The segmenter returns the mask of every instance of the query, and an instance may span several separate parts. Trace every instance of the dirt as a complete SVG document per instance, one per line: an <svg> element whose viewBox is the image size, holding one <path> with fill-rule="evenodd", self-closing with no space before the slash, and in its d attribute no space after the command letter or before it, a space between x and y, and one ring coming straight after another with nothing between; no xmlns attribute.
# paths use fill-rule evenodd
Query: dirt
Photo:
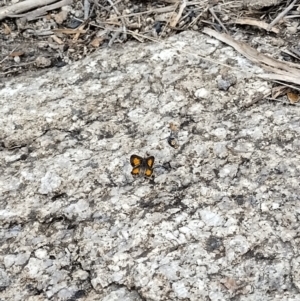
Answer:
<svg viewBox="0 0 300 301"><path fill-rule="evenodd" d="M243 26L230 23L237 18L252 18L269 23L288 5L287 1L272 1L268 7L248 5L246 1L204 1L192 3L188 2L181 15L179 15L181 2L169 0L161 1L126 1L117 2L112 6L110 1L91 1L88 11L90 16L84 21L84 1L73 1L72 5L49 11L45 14L29 21L30 17L6 18L0 22L0 41L1 45L0 66L0 78L10 77L22 74L27 71L35 71L42 68L61 67L83 58L98 50L127 42L131 40L137 40L141 42L156 41L186 30L200 31L205 26L210 26L222 32L221 21L230 34L236 38L247 42L259 50L268 53L270 49L269 44L279 46L283 49L287 47L300 53L300 35L297 29L299 25L299 5L294 7L289 13L289 18L282 21L277 25L280 31L278 35L250 26ZM299 62L297 57L285 53L277 52L269 54L281 59ZM13 5L17 1L0 1L0 7ZM180 16L178 23L172 23L176 14ZM215 19L210 10L211 8L220 21ZM81 33L76 34L80 29Z"/></svg>

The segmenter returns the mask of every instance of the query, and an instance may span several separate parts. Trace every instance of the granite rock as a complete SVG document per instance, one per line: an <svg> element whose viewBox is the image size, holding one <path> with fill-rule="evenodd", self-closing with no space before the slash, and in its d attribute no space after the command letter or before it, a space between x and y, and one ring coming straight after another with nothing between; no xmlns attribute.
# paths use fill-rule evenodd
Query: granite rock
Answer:
<svg viewBox="0 0 300 301"><path fill-rule="evenodd" d="M300 108L273 101L262 100L248 108L243 107L256 92L267 93L271 87L269 83L258 79L255 75L262 71L228 47L200 33L185 32L158 43L117 45L111 49L102 49L84 60L62 68L46 70L12 79L1 84L0 95L1 108L0 113L0 300L104 300L149 301L178 300L295 301L300 299L299 244ZM154 179L132 178L129 159L132 154L155 156ZM225 72L237 80L227 91L219 90L217 77ZM178 125L178 149L172 148L168 143L170 122ZM226 59L235 57L235 66L226 66Z"/></svg>

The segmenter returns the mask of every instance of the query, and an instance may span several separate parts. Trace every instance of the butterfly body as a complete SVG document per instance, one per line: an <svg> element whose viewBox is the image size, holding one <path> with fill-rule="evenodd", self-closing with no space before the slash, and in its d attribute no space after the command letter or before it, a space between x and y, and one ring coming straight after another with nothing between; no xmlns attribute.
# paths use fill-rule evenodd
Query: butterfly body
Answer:
<svg viewBox="0 0 300 301"><path fill-rule="evenodd" d="M143 158L137 155L132 155L130 158L130 162L133 168L131 172L132 175L135 176L140 176L151 177L152 173L153 173L154 157L152 156L146 157L148 158Z"/></svg>

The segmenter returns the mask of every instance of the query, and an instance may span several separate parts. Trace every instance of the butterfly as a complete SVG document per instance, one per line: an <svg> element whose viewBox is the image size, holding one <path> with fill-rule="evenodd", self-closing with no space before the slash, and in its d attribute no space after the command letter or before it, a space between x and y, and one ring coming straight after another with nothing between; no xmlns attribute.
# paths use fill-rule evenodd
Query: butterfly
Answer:
<svg viewBox="0 0 300 301"><path fill-rule="evenodd" d="M130 162L133 168L131 172L132 175L135 176L142 176L149 177L152 175L153 171L154 160L154 156L150 156L146 158L143 158L137 155L132 155L130 158Z"/></svg>

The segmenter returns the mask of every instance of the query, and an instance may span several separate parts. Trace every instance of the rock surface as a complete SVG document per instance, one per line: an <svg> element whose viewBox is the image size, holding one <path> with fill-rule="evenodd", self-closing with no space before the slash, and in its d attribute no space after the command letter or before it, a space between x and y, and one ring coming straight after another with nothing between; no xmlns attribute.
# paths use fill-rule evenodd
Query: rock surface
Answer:
<svg viewBox="0 0 300 301"><path fill-rule="evenodd" d="M243 3L246 7L256 9L261 9L265 7L273 6L278 5L282 2L284 1L282 0L243 0Z"/></svg>
<svg viewBox="0 0 300 301"><path fill-rule="evenodd" d="M257 93L264 93L271 89L269 84L254 77L262 71L218 41L197 33L185 32L160 43L146 44L131 43L111 49L103 49L89 58L70 66L16 78L1 84L0 136L1 140L0 165L0 300L126 300L176 300L295 301L300 299L299 213L300 139L300 106L286 106L281 103L263 100L253 106L246 106ZM155 156L154 180L132 179L129 159L132 154ZM172 148L167 142L170 121L179 126L177 149ZM237 81L225 91L218 88L218 81L227 74Z"/></svg>

